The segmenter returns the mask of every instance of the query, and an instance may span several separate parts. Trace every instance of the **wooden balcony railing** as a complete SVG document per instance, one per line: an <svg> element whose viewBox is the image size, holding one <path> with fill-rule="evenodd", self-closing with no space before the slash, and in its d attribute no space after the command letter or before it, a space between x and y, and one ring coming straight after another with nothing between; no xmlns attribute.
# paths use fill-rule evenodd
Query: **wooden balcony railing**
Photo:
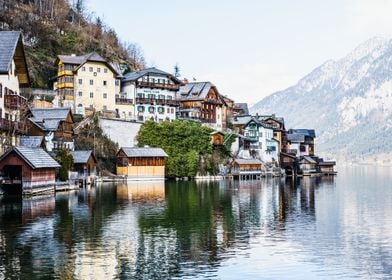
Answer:
<svg viewBox="0 0 392 280"><path fill-rule="evenodd" d="M146 104L155 105L153 104L164 106L162 105L175 106L179 106L179 101L175 100L163 99L145 98L136 97L136 104Z"/></svg>
<svg viewBox="0 0 392 280"><path fill-rule="evenodd" d="M5 108L9 109L16 110L23 108L27 106L27 100L23 96L17 95L5 95L4 98L4 104Z"/></svg>
<svg viewBox="0 0 392 280"><path fill-rule="evenodd" d="M0 130L3 131L19 134L27 134L28 130L28 125L23 122L12 121L4 119L0 119Z"/></svg>
<svg viewBox="0 0 392 280"><path fill-rule="evenodd" d="M175 91L179 90L180 85L173 84L161 83L149 82L143 81L139 81L141 82L137 82L137 86L143 87L158 88L166 89L171 90L175 90Z"/></svg>

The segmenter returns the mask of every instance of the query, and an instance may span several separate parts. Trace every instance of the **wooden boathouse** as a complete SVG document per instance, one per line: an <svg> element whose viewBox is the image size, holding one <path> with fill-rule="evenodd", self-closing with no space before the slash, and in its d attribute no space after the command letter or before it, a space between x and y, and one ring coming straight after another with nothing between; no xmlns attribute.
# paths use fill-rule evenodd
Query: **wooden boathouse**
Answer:
<svg viewBox="0 0 392 280"><path fill-rule="evenodd" d="M76 178L75 179L84 184L92 184L94 181L96 177L96 170L97 160L92 151L90 150L80 150L76 151L71 151L71 154L73 158L73 170L76 174Z"/></svg>
<svg viewBox="0 0 392 280"><path fill-rule="evenodd" d="M338 173L335 171L335 167L336 163L335 161L322 161L318 163L318 166L321 174L326 175L335 175Z"/></svg>
<svg viewBox="0 0 392 280"><path fill-rule="evenodd" d="M232 172L231 172L233 176L238 178L240 180L248 180L257 179L261 177L264 170L264 167L263 162L257 159L235 159L233 165Z"/></svg>
<svg viewBox="0 0 392 280"><path fill-rule="evenodd" d="M130 147L122 147L117 153L117 158L116 169L117 175L125 176L129 180L149 180L164 179L165 175L165 160L168 155L160 148L156 148L146 147L142 148Z"/></svg>
<svg viewBox="0 0 392 280"><path fill-rule="evenodd" d="M48 191L54 191L56 179L56 168L60 167L59 163L41 148L31 148L19 146L14 146L0 157L0 168L2 175L2 184L3 191L7 193L32 194Z"/></svg>

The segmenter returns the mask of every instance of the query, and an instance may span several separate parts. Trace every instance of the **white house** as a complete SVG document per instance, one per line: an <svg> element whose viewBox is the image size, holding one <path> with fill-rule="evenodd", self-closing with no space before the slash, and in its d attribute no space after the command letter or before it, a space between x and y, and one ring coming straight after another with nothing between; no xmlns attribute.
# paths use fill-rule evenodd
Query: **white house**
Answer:
<svg viewBox="0 0 392 280"><path fill-rule="evenodd" d="M176 95L181 83L177 78L170 74L161 70L154 68L148 68L143 70L126 74L121 81L121 90L119 98L122 99L131 99L135 100L134 112L135 119L139 121L152 120L159 122L166 120L172 121L176 119L176 109L179 103L176 100Z"/></svg>

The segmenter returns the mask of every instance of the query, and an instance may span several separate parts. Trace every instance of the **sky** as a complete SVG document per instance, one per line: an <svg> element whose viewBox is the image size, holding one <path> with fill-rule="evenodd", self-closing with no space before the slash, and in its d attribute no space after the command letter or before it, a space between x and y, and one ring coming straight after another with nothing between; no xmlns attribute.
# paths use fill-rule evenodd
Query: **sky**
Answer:
<svg viewBox="0 0 392 280"><path fill-rule="evenodd" d="M392 37L392 0L224 0L165 0L136 1L132 0L86 0L87 9L96 16L103 18L104 22L115 30L121 40L136 43L143 51L148 66L152 66L174 74L174 66L178 63L182 77L189 80L210 81L216 85L220 93L228 96L238 102L246 102L252 105L266 96L295 84L300 79L329 59L336 60L343 57L361 43L375 36Z"/></svg>

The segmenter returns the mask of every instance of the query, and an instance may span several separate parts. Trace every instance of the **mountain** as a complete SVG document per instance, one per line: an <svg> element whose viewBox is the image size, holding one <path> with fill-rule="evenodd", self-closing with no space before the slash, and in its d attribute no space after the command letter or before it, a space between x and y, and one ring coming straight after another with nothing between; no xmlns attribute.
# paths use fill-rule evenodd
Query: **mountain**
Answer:
<svg viewBox="0 0 392 280"><path fill-rule="evenodd" d="M392 149L392 40L378 37L364 42L345 57L337 61L329 60L300 80L297 84L282 91L276 92L257 103L251 108L251 112L260 114L273 113L283 116L286 122L286 127L305 128L315 128L317 133L317 148L320 153L338 158L344 158L348 160L362 160L372 158L391 159Z"/></svg>

